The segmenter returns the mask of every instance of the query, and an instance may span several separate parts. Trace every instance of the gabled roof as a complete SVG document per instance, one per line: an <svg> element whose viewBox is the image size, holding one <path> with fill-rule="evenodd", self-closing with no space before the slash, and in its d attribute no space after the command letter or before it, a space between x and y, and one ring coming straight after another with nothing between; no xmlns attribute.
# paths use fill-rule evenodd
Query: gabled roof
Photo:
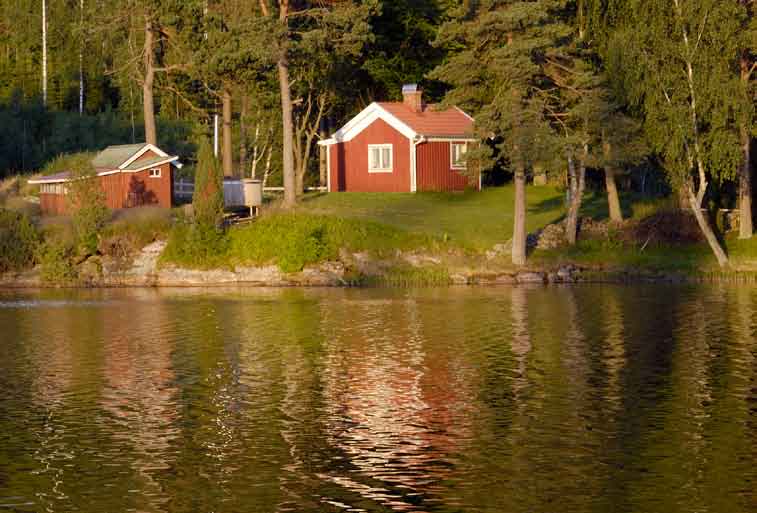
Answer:
<svg viewBox="0 0 757 513"><path fill-rule="evenodd" d="M408 126L418 134L427 137L473 137L473 119L457 107L443 108L438 105L424 105L422 112L417 112L401 102L380 102L380 106Z"/></svg>
<svg viewBox="0 0 757 513"><path fill-rule="evenodd" d="M92 163L95 168L110 169L117 169L146 146L145 143L139 144L119 145L109 146L103 150L93 159Z"/></svg>
<svg viewBox="0 0 757 513"><path fill-rule="evenodd" d="M452 107L445 109L435 105L424 105L422 112L416 112L402 102L374 102L354 117L327 140L319 141L318 145L329 145L351 140L376 120L381 119L408 138L414 140L421 138L439 138L473 140L473 118L468 115L457 107Z"/></svg>

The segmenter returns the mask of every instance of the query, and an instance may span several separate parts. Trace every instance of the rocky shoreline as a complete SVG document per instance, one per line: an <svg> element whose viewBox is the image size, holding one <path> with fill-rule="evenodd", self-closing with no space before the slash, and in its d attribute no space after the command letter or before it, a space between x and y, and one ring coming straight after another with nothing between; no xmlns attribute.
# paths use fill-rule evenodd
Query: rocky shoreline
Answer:
<svg viewBox="0 0 757 513"><path fill-rule="evenodd" d="M342 254L339 261L311 265L296 273L284 273L275 265L201 270L159 265L159 257L166 243L159 241L145 247L135 258L126 264L106 257L92 257L79 266L79 279L70 283L45 282L38 269L0 275L0 288L49 288L72 287L90 288L139 287L202 287L235 285L255 287L343 287L376 284L392 284L381 278L392 271L397 262L375 260L364 254ZM401 256L401 263L411 269L422 270L444 268L446 279L434 285L488 285L606 283L671 283L713 281L755 281L756 276L750 273L686 274L640 269L589 268L566 264L552 269L529 268L517 271L497 264L494 256L489 255L487 265L441 265L441 259L435 256L409 253Z"/></svg>

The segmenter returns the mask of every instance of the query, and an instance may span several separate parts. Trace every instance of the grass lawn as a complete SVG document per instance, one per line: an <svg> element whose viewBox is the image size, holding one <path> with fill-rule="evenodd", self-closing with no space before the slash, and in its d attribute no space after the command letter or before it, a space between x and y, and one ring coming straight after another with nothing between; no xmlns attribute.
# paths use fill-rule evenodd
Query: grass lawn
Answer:
<svg viewBox="0 0 757 513"><path fill-rule="evenodd" d="M511 238L513 225L513 205L514 187L509 186L486 189L480 192L472 191L461 193L340 193L308 195L299 207L305 212L365 219L382 223L411 232L442 238L464 248L476 251L484 251ZM564 194L553 187L532 187L527 188L528 211L527 216L527 226L529 233L564 216Z"/></svg>

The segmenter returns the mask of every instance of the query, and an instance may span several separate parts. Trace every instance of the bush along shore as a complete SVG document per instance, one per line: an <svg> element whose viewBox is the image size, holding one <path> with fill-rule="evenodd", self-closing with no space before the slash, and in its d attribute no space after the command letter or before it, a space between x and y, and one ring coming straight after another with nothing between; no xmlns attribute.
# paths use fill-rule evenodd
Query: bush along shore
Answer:
<svg viewBox="0 0 757 513"><path fill-rule="evenodd" d="M403 229L369 219L300 212L271 212L253 222L224 229L195 222L182 211L144 208L122 211L104 220L102 212L82 214L83 218L60 218L35 224L26 214L0 209L0 287L66 287L189 286L249 285L254 286L401 286L482 285L529 283L628 282L668 282L720 280L757 281L757 267L751 268L751 243L733 240L732 250L740 266L721 272L698 237L692 219L684 212L659 210L639 220L632 220L620 225L582 217L579 244L565 247L563 222L554 222L529 234L529 266L517 269L510 264L510 242L497 243L485 250L472 249L469 244L460 244L446 234L439 236Z"/></svg>

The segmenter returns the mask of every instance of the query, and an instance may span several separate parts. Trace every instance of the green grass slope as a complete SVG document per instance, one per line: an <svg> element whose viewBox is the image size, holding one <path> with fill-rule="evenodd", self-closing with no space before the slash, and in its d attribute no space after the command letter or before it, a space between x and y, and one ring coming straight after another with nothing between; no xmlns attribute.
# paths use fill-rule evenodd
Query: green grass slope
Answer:
<svg viewBox="0 0 757 513"><path fill-rule="evenodd" d="M385 224L411 232L448 240L455 245L474 251L483 251L511 238L513 225L513 186L486 189L480 192L472 191L461 193L344 193L322 194L307 196L299 207L302 212L368 220ZM553 187L529 187L527 191L528 208L527 226L529 233L559 219L564 215L564 194Z"/></svg>

